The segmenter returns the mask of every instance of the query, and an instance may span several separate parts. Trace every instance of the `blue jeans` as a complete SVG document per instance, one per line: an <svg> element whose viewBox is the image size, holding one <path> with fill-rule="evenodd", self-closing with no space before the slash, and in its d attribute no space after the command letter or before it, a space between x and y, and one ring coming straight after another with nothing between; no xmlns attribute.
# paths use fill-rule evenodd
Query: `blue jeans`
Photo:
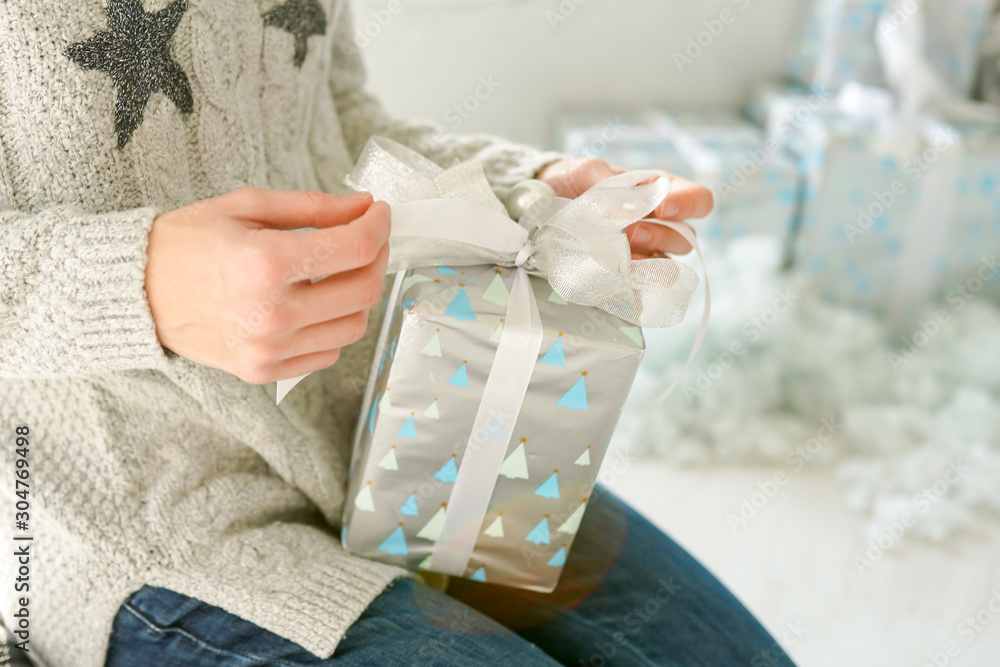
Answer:
<svg viewBox="0 0 1000 667"><path fill-rule="evenodd" d="M223 610L163 588L145 586L127 599L115 618L105 667L265 667L355 667L364 665L481 666L514 665L518 667L645 665L689 667L776 667L794 664L752 614L710 573L675 542L605 488L594 490L556 591L547 594L452 578L446 595L411 579L395 579L369 606L347 632L330 659L320 659L291 642Z"/></svg>

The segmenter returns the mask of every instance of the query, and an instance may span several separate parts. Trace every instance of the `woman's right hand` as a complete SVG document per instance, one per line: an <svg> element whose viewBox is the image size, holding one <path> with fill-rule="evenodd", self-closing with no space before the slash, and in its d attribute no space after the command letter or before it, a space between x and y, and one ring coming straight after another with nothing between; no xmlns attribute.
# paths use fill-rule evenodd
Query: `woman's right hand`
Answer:
<svg viewBox="0 0 1000 667"><path fill-rule="evenodd" d="M368 193L340 196L311 191L285 191L246 187L155 216L149 236L145 287L158 338L163 346L194 362L227 371L252 385L296 377L331 366L339 357L340 349L361 339L367 328L367 312L380 298L388 260L390 208L385 202L374 202ZM289 230L309 227L316 230L296 233ZM309 278L328 277L313 284Z"/></svg>

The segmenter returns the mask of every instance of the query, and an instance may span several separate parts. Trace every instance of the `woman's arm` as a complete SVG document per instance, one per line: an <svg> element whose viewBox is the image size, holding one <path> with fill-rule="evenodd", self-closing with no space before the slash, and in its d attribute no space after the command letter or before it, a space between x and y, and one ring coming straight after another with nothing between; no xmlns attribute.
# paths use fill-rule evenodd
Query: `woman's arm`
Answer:
<svg viewBox="0 0 1000 667"><path fill-rule="evenodd" d="M65 204L30 213L10 210L0 212L0 377L49 378L111 371L161 367L170 360L158 339L144 289L147 238L158 209L147 207L98 214Z"/></svg>
<svg viewBox="0 0 1000 667"><path fill-rule="evenodd" d="M402 120L389 116L377 98L365 90L366 73L359 49L354 46L351 4L349 0L340 0L341 14L337 21L329 79L344 139L352 160L356 163L368 138L373 135L385 136L416 150L446 169L457 160L479 159L489 180L498 196L505 197L510 188L519 181L532 178L545 166L567 157L564 153L544 151L487 134L453 134L445 132L437 124L426 121Z"/></svg>
<svg viewBox="0 0 1000 667"><path fill-rule="evenodd" d="M162 213L153 206L96 215L65 204L34 213L0 211L0 377L50 378L137 369L168 370L178 356L228 372L252 384L263 384L329 367L338 359L340 348L361 339L367 327L367 313L381 292L388 257L389 209L365 195L342 197L309 191L282 191L248 187ZM307 226L315 229L304 234L290 231Z"/></svg>

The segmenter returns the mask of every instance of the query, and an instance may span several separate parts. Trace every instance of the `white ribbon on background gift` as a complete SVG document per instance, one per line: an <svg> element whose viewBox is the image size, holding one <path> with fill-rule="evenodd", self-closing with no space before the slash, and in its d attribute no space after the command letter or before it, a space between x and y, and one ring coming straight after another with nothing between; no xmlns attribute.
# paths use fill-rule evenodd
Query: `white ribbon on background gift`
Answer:
<svg viewBox="0 0 1000 667"><path fill-rule="evenodd" d="M546 278L556 293L569 302L599 308L640 327L666 327L680 323L699 281L692 267L671 259L631 260L631 248L623 230L655 209L669 193L672 184L663 172L631 171L603 181L575 199L548 197L530 207L516 224L490 188L480 162L471 159L445 170L407 147L382 137L372 137L346 183L356 190L367 191L393 206L388 274L420 267L492 264L516 269L502 334L453 489L440 538L435 545L430 566L433 571L463 575L473 549L542 344L543 329L528 274ZM705 335L709 315L708 284L700 330L688 360L689 365ZM687 225L648 219L677 231L701 254L695 237ZM304 377L278 381L277 403ZM504 416L500 427L494 422L496 414ZM679 377L657 402L676 387Z"/></svg>

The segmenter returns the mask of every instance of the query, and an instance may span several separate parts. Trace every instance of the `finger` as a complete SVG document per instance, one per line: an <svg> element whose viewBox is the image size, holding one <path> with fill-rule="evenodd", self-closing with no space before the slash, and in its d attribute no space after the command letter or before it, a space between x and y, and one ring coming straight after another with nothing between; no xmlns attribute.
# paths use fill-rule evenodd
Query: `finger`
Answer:
<svg viewBox="0 0 1000 667"><path fill-rule="evenodd" d="M385 244L374 261L363 267L329 276L315 283L301 282L292 287L288 299L288 308L293 326L300 329L353 314L362 311L366 312L379 302L383 290L389 253L389 245Z"/></svg>
<svg viewBox="0 0 1000 667"><path fill-rule="evenodd" d="M593 158L588 160L575 171L573 181L575 196L579 196L597 184L617 174L603 159Z"/></svg>
<svg viewBox="0 0 1000 667"><path fill-rule="evenodd" d="M654 223L647 223L639 222L624 228L633 252L650 255L657 253L663 253L681 255L691 252L692 246L683 236L668 227Z"/></svg>
<svg viewBox="0 0 1000 667"><path fill-rule="evenodd" d="M314 191L285 191L254 187L245 187L218 197L218 202L226 207L226 212L231 216L279 229L296 229L312 227L320 229L349 223L363 214L373 203L372 194L365 192L342 196Z"/></svg>
<svg viewBox="0 0 1000 667"><path fill-rule="evenodd" d="M672 186L669 194L654 212L654 216L661 219L676 221L703 218L709 214L714 207L714 198L712 192L704 186L683 178L672 176Z"/></svg>
<svg viewBox="0 0 1000 667"><path fill-rule="evenodd" d="M573 158L556 163L546 170L544 179L556 192L560 197L574 198L582 194L595 185L615 174L611 167L603 160L596 158Z"/></svg>
<svg viewBox="0 0 1000 667"><path fill-rule="evenodd" d="M283 275L284 282L296 282L345 272L370 264L378 258L389 237L390 231L390 206L385 202L379 201L372 204L361 216L345 225L298 233L273 232L270 236L276 245L276 253L288 260L290 265Z"/></svg>
<svg viewBox="0 0 1000 667"><path fill-rule="evenodd" d="M340 349L334 349L305 355L287 360L275 365L266 375L271 379L266 379L258 384L293 378L327 368L337 362L340 356Z"/></svg>
<svg viewBox="0 0 1000 667"><path fill-rule="evenodd" d="M341 348L354 344L363 338L368 329L368 310L362 310L343 317L322 322L300 329L278 343L278 351L280 356L287 360L294 358Z"/></svg>

